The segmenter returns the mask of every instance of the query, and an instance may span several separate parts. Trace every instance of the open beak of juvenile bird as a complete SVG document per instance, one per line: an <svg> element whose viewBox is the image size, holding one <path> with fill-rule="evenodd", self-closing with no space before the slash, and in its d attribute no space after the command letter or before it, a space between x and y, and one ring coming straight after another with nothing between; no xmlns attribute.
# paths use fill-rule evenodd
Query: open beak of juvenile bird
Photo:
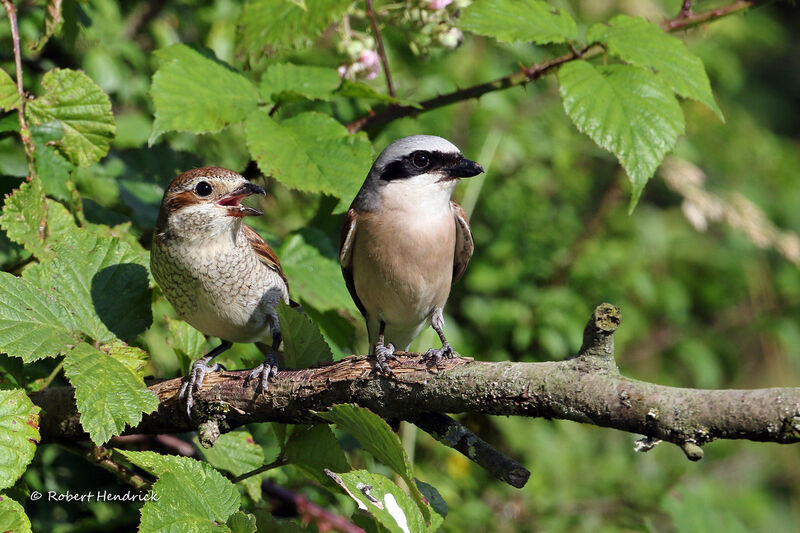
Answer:
<svg viewBox="0 0 800 533"><path fill-rule="evenodd" d="M461 178L472 177L484 172L484 168L476 162L462 157L457 163L442 168L444 175L439 181L447 181Z"/></svg>
<svg viewBox="0 0 800 533"><path fill-rule="evenodd" d="M225 209L228 216L238 217L253 216L261 216L263 212L249 206L241 205L242 199L254 194L258 194L266 196L266 192L262 187L248 182L240 187L223 196L216 201L217 205Z"/></svg>

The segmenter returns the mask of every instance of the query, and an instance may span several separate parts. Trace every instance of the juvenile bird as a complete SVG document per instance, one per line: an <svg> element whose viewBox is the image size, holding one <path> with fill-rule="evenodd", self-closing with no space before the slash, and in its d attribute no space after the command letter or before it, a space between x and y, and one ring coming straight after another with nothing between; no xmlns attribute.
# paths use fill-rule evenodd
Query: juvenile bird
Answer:
<svg viewBox="0 0 800 533"><path fill-rule="evenodd" d="M187 412L190 416L194 392L201 388L205 375L220 368L219 364L210 364L213 358L230 348L234 342L255 342L266 356L265 363L253 369L248 379L260 376L262 393L268 388L268 380L277 373L276 351L282 340L276 307L281 300L289 302L289 289L287 279L273 250L253 229L243 223L243 217L264 214L254 208L241 205L242 199L253 194L266 194L263 188L250 182L235 172L220 167L203 167L184 172L173 180L164 194L155 230L151 251L151 270L163 293L181 318L204 334L222 338L220 345L196 361L180 391L179 398L186 398ZM270 350L259 343L271 334L272 342Z"/></svg>
<svg viewBox="0 0 800 533"><path fill-rule="evenodd" d="M461 207L449 199L460 178L471 177L484 171L479 164L464 157L458 148L442 137L418 135L400 139L391 144L379 155L345 217L340 240L340 261L346 284L353 299L366 320L370 343L378 370L391 375L387 360L394 359L395 348L405 352L424 326L429 323L440 337L442 348L428 350L424 358L436 365L443 358L453 358L454 352L444 335L442 310L448 298L451 285L462 277L474 248L469 222Z"/></svg>

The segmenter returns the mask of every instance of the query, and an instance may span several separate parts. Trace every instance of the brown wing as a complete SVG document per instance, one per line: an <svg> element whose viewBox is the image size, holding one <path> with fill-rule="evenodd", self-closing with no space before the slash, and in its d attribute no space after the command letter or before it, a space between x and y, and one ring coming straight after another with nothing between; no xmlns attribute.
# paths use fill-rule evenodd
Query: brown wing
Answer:
<svg viewBox="0 0 800 533"><path fill-rule="evenodd" d="M265 240L254 230L246 224L242 224L242 230L251 247L258 257L261 262L269 268L279 274L287 286L287 293L289 290L289 285L288 280L280 264L278 257ZM290 299L290 305L293 307L299 307L299 304Z"/></svg>
<svg viewBox="0 0 800 533"><path fill-rule="evenodd" d="M456 241L454 255L453 275L452 282L454 285L463 275L474 250L474 244L470 226L466 215L460 205L451 201L450 205L456 224Z"/></svg>
<svg viewBox="0 0 800 533"><path fill-rule="evenodd" d="M353 276L352 265L352 248L355 238L357 223L357 212L351 207L345 216L340 237L340 251L339 255L342 272L346 285L350 294L360 312L366 317L366 310L356 292Z"/></svg>

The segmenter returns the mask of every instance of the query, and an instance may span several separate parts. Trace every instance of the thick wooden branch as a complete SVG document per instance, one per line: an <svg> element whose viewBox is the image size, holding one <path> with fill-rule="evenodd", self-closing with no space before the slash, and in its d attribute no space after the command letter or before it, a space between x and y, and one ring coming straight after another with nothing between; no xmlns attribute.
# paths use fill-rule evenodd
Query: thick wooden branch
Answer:
<svg viewBox="0 0 800 533"><path fill-rule="evenodd" d="M195 419L190 422L176 396L181 379L166 380L149 387L161 398L160 408L127 433L163 434L199 430L209 432L226 431L251 422L319 423L315 413L338 403L356 403L386 418L411 420L430 412L462 413L477 412L493 415L537 417L568 420L613 428L649 437L640 448L648 449L656 438L678 444L691 460L702 458L701 446L716 439L745 439L786 444L800 441L800 388L776 388L749 390L708 390L668 387L621 377L613 359L613 334L620 322L619 309L606 303L596 309L584 333L584 344L578 355L565 361L536 363L484 362L461 358L445 361L439 369L428 369L417 354L400 354L400 360L393 363L394 379L375 374L367 357L353 356L319 368L280 371L264 397L256 392L254 384L244 385L248 371L224 372L207 375L202 391L196 394ZM45 389L30 396L43 410L41 429L43 442L68 442L87 438L79 423L72 387Z"/></svg>

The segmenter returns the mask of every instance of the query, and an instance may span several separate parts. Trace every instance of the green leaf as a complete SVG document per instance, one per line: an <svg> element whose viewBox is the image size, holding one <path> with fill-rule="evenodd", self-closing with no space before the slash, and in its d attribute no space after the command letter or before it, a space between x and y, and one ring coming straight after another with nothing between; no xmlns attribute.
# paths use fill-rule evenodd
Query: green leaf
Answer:
<svg viewBox="0 0 800 533"><path fill-rule="evenodd" d="M563 65L559 70L560 90L565 111L580 131L586 134L598 145L614 153L627 172L633 186L631 209L635 206L643 188L665 156L673 147L678 137L684 130L683 113L671 90L663 85L655 76L641 69L625 65L612 65L604 67L595 67L582 59Z"/></svg>
<svg viewBox="0 0 800 533"><path fill-rule="evenodd" d="M6 495L0 494L0 531L20 533L28 533L32 532L30 520L25 513L23 506Z"/></svg>
<svg viewBox="0 0 800 533"><path fill-rule="evenodd" d="M104 345L100 347L113 358L125 365L139 377L143 378L147 362L149 359L149 354L142 349L117 341L109 345Z"/></svg>
<svg viewBox="0 0 800 533"><path fill-rule="evenodd" d="M156 475L159 479L153 486L151 493L158 496L158 501L148 501L141 509L142 518L139 531L143 533L169 531L208 531L217 532L230 531L223 525L238 510L240 503L240 496L234 485L209 465L187 457L165 456L152 452L142 452L117 450L129 460L138 466Z"/></svg>
<svg viewBox="0 0 800 533"><path fill-rule="evenodd" d="M333 358L330 348L325 341L318 327L305 315L293 309L283 302L279 302L278 315L284 344L283 363L286 367L297 369L308 368L317 364L327 362L332 362Z"/></svg>
<svg viewBox="0 0 800 533"><path fill-rule="evenodd" d="M575 21L565 10L554 7L543 1L531 0L478 0L467 6L461 16L460 25L462 29L486 36L493 37L502 42L534 42L538 44L559 43L577 39L577 27Z"/></svg>
<svg viewBox="0 0 800 533"><path fill-rule="evenodd" d="M129 360L122 361L93 347L82 341L68 353L64 361L64 373L75 388L75 399L80 415L81 425L89 434L92 441L98 445L105 443L112 437L121 434L127 425L135 428L142 419L142 413L149 413L157 409L159 404L158 396L146 387L141 376L128 366Z"/></svg>
<svg viewBox="0 0 800 533"><path fill-rule="evenodd" d="M422 515L412 500L403 490L386 477L362 469L336 475L341 484L341 488L357 503L359 508L370 513L385 527L393 533L399 533L422 532L428 530Z"/></svg>
<svg viewBox="0 0 800 533"><path fill-rule="evenodd" d="M322 418L336 424L341 429L345 430L356 438L364 449L371 453L374 457L388 466L403 478L409 488L412 497L424 515L426 520L430 520L430 509L425 505L423 497L413 480L411 465L399 439L384 420L369 410L355 405L335 405L327 411L316 413Z"/></svg>
<svg viewBox="0 0 800 533"><path fill-rule="evenodd" d="M259 110L249 116L246 123L247 146L262 172L275 178L290 187L311 192L320 192L341 198L352 199L358 191L371 165L372 147L365 134L350 135L344 126L328 115L312 112L301 113L278 124L265 110Z"/></svg>
<svg viewBox="0 0 800 533"><path fill-rule="evenodd" d="M55 258L48 263L42 265L51 288L60 295L75 315L79 329L99 342L109 342L117 338L130 342L152 323L151 304L151 292L145 254L135 251L127 244L115 238L98 236L84 230L77 230L64 237L54 246Z"/></svg>
<svg viewBox="0 0 800 533"><path fill-rule="evenodd" d="M310 45L332 22L342 17L351 5L351 0L305 0L305 8L296 2L285 0L250 0L245 5L238 23L242 29L239 50L252 57L259 57L265 53L273 53Z"/></svg>
<svg viewBox="0 0 800 533"><path fill-rule="evenodd" d="M40 408L34 405L22 389L0 390L0 490L13 486L26 469L33 458L36 450L36 444L40 441L39 424L39 416Z"/></svg>
<svg viewBox="0 0 800 533"><path fill-rule="evenodd" d="M253 470L263 465L265 460L262 447L256 443L249 432L241 430L220 435L214 445L210 448L203 448L196 437L193 439L197 448L205 460L215 468L225 470L237 476ZM242 481L253 501L261 501L261 476L253 476Z"/></svg>
<svg viewBox="0 0 800 533"><path fill-rule="evenodd" d="M15 82L5 70L0 69L0 109L7 111L15 109L19 106L20 99Z"/></svg>
<svg viewBox="0 0 800 533"><path fill-rule="evenodd" d="M190 364L204 354L204 350L206 339L204 335L184 321L167 317L166 320L170 336L167 342L177 353L180 360L183 373L188 372Z"/></svg>
<svg viewBox="0 0 800 533"><path fill-rule="evenodd" d="M228 65L213 57L209 57L183 44L176 44L154 52L161 63L153 77L150 92L155 108L155 119L149 142L151 146L161 134L167 131L183 131L195 133L207 133L219 131L227 125L241 121L255 110L259 97L257 89L248 79Z"/></svg>
<svg viewBox="0 0 800 533"><path fill-rule="evenodd" d="M44 357L53 357L67 352L67 345L76 341L73 331L77 328L74 319L65 306L53 291L44 291L25 280L4 272L0 272L0 350L9 355L22 358L24 362L31 362Z"/></svg>
<svg viewBox="0 0 800 533"><path fill-rule="evenodd" d="M232 533L256 533L257 529L256 524L256 517L251 514L246 514L242 511L238 511L229 518L227 523Z"/></svg>
<svg viewBox="0 0 800 533"><path fill-rule="evenodd" d="M329 426L324 424L316 424L314 425L299 425L294 428L286 448L288 461L301 469L322 484L328 484L331 480L323 473L326 468L335 472L349 471L351 467L341 447Z"/></svg>
<svg viewBox="0 0 800 533"><path fill-rule="evenodd" d="M52 144L63 139L64 132L59 121L51 121L38 126L34 126L30 128L36 154L35 159L36 173L42 181L48 194L65 201L70 200L70 193L67 184L71 177L71 172L75 167L61 155Z"/></svg>
<svg viewBox="0 0 800 533"><path fill-rule="evenodd" d="M61 124L64 132L63 139L55 144L58 150L75 165L83 167L89 166L103 157L108 151L111 141L114 137L116 128L109 98L84 72L63 69L56 69L46 72L41 82L46 94L29 102L26 107L26 114L34 125L50 122L56 120Z"/></svg>
<svg viewBox="0 0 800 533"><path fill-rule="evenodd" d="M433 511L431 524L428 528L428 532L436 531L442 524L448 513L448 506L436 488L429 484L415 478L415 483L418 489L429 503Z"/></svg>
<svg viewBox="0 0 800 533"><path fill-rule="evenodd" d="M260 91L262 98L276 103L283 103L304 98L312 100L330 100L339 85L339 75L335 69L321 67L296 65L289 63L279 63L269 67L261 78Z"/></svg>
<svg viewBox="0 0 800 533"><path fill-rule="evenodd" d="M332 309L351 309L354 313L358 313L342 280L341 269L338 262L322 254L319 249L306 242L303 236L299 234L295 234L284 241L278 252L283 268L291 282L291 289L293 294L320 311Z"/></svg>
<svg viewBox="0 0 800 533"><path fill-rule="evenodd" d="M25 182L10 196L6 197L2 212L0 216L0 226L11 240L20 244L33 255L39 258L50 257L50 252L45 247L44 241L47 218L47 208L44 188L41 179L33 179L29 182Z"/></svg>
<svg viewBox="0 0 800 533"><path fill-rule="evenodd" d="M635 66L652 69L680 96L696 100L708 106L724 123L724 117L715 100L702 60L690 51L680 39L663 31L657 24L649 22L640 17L617 15L610 20L608 24L595 24L587 31L587 41L604 43L609 53Z"/></svg>

